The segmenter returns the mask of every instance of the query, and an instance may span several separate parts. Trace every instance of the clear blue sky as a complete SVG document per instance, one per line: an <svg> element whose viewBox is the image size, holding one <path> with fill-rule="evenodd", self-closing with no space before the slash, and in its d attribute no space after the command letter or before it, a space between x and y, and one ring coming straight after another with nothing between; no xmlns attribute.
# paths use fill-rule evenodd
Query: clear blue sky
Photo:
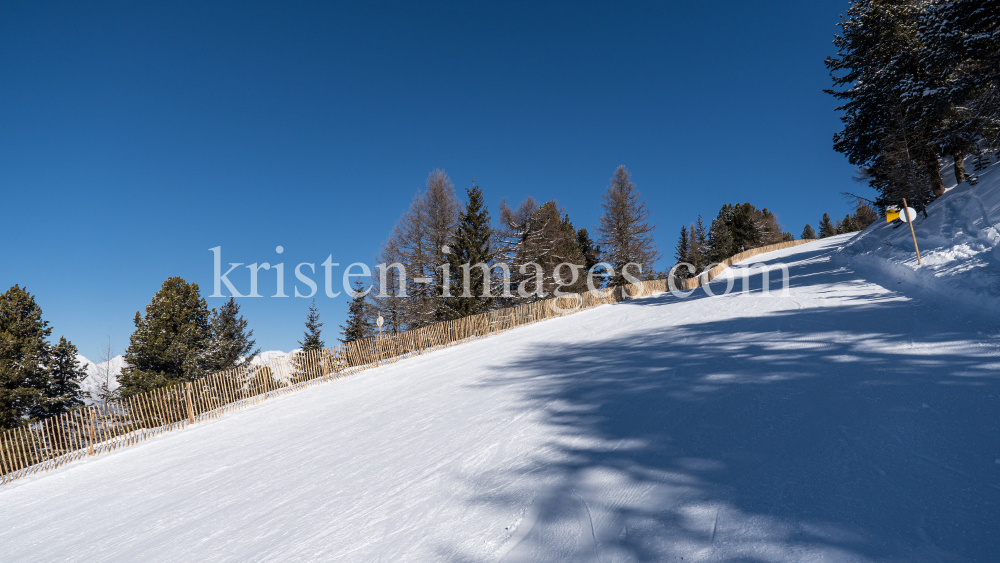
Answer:
<svg viewBox="0 0 1000 563"><path fill-rule="evenodd" d="M840 128L822 59L833 52L832 37L847 0L784 0L772 2L718 1L595 4L516 2L152 3L2 2L0 11L0 287L17 283L34 293L52 327L94 359L108 331L121 354L133 329L132 320L168 276L180 275L212 293L212 247L222 245L224 262L284 262L287 294L291 294L297 263L369 261L433 168L444 168L462 193L475 177L494 212L500 199L558 199L578 227L593 227L600 213L601 194L617 164L628 166L651 211L660 248L670 258L681 224L716 213L723 203L747 201L773 210L796 238L807 222L815 226L823 211L839 217L850 211L840 192L866 190L851 181L852 167L831 148L831 135ZM309 300L268 298L239 300L262 348L290 350L300 338ZM346 295L330 300L319 293L327 344L334 343L346 310ZM261 272L261 294L274 293L273 273ZM233 281L246 289L245 271Z"/></svg>

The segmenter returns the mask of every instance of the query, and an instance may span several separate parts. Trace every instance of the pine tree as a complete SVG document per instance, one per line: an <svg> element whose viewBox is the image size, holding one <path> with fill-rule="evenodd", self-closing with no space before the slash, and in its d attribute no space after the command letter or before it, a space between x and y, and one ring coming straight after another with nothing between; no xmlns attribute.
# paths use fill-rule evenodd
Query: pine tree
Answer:
<svg viewBox="0 0 1000 563"><path fill-rule="evenodd" d="M217 310L213 309L210 321L211 335L207 351L208 360L207 364L210 371L219 371L228 370L250 362L261 350L254 348L256 342L252 338L253 330L247 330L248 323L239 313L240 307L231 296L229 301L225 303Z"/></svg>
<svg viewBox="0 0 1000 563"><path fill-rule="evenodd" d="M622 287L627 281L624 277L624 269L628 263L639 264L641 271L629 272L640 279L655 275L654 264L660 256L653 238L654 225L649 225L649 214L646 205L628 171L624 166L618 166L604 195L602 205L604 212L600 218L598 230L603 260L614 268L614 274L609 281L612 287Z"/></svg>
<svg viewBox="0 0 1000 563"><path fill-rule="evenodd" d="M600 262L600 248L590 237L586 228L580 228L576 235L578 247L584 259L585 272L589 272Z"/></svg>
<svg viewBox="0 0 1000 563"><path fill-rule="evenodd" d="M81 388L81 384L87 374L77 359L77 348L64 337L60 337L59 343L51 348L47 363L48 373L48 383L44 391L41 405L37 414L37 418L46 418L59 415L84 405L84 398L86 394Z"/></svg>
<svg viewBox="0 0 1000 563"><path fill-rule="evenodd" d="M816 239L816 234L814 230L810 224L806 224L803 230L800 239L805 240Z"/></svg>
<svg viewBox="0 0 1000 563"><path fill-rule="evenodd" d="M8 429L23 425L33 414L37 415L43 400L43 394L49 383L49 374L46 367L49 357L49 346L47 339L53 331L42 318L41 309L27 290L15 285L0 296L0 429Z"/></svg>
<svg viewBox="0 0 1000 563"><path fill-rule="evenodd" d="M819 224L819 235L820 239L836 235L837 231L828 214L824 213L822 218Z"/></svg>
<svg viewBox="0 0 1000 563"><path fill-rule="evenodd" d="M846 155L851 163L864 169L872 187L880 192L879 205L894 203L901 191L919 192L928 191L933 198L944 193L939 160L941 149L958 150L952 143L943 143L940 133L946 122L943 100L927 84L926 46L918 37L919 22L926 3L922 0L854 0L847 12L848 18L841 22L842 35L836 36L837 56L828 58L826 63L835 87L844 87L842 91L826 90L845 104L836 109L845 112L842 119L845 128L834 136L834 149ZM898 177L899 167L881 162L889 154L895 161L905 158L926 184L913 186L909 178ZM919 194L911 192L910 199Z"/></svg>
<svg viewBox="0 0 1000 563"><path fill-rule="evenodd" d="M375 335L375 325L372 321L372 315L370 307L363 292L364 288L360 278L355 283L352 299L349 305L348 314L345 324L340 327L342 335L341 342L346 343L366 338Z"/></svg>
<svg viewBox="0 0 1000 563"><path fill-rule="evenodd" d="M708 234L703 222L702 216L699 214L698 219L693 229L693 240L694 244L697 249L695 258L697 259L696 264L699 272L704 271L710 262L709 258L710 250L708 240Z"/></svg>
<svg viewBox="0 0 1000 563"><path fill-rule="evenodd" d="M712 264L719 264L735 254L732 250L734 245L734 240L731 231L723 218L715 218L710 227L708 239L709 255L709 262Z"/></svg>
<svg viewBox="0 0 1000 563"><path fill-rule="evenodd" d="M960 184L966 176L962 160L965 154L979 152L982 144L995 147L1000 145L1000 42L1000 0L953 0L946 2L930 2L918 17L919 27L917 38L923 45L920 62L924 71L909 87L912 97L921 99L926 107L923 117L941 122L937 142L954 158L956 179Z"/></svg>
<svg viewBox="0 0 1000 563"><path fill-rule="evenodd" d="M125 365L119 377L121 393L126 396L177 383L194 380L208 374L213 367L208 352L212 331L207 303L201 297L197 284L187 282L178 276L167 279L146 308L144 316L137 311L134 319L135 329L130 338L130 344L124 355Z"/></svg>
<svg viewBox="0 0 1000 563"><path fill-rule="evenodd" d="M323 349L325 344L321 337L321 328L323 324L320 320L319 312L314 299L310 305L309 310L305 324L304 341L299 341L300 349L302 353ZM361 287L361 282L359 278L356 282L359 288Z"/></svg>
<svg viewBox="0 0 1000 563"><path fill-rule="evenodd" d="M675 265L684 264L691 264L691 252L690 245L691 239L686 226L682 226L677 244L675 248L676 256L676 260ZM692 277L693 273L685 267L678 267L674 273L675 277L679 279L686 279Z"/></svg>
<svg viewBox="0 0 1000 563"><path fill-rule="evenodd" d="M863 230L872 224L874 224L879 218L878 214L868 204L861 203L858 206L852 219L857 230Z"/></svg>
<svg viewBox="0 0 1000 563"><path fill-rule="evenodd" d="M476 184L467 190L468 201L461 216L448 256L451 281L450 286L451 297L446 298L444 302L445 310L442 316L448 319L459 318L488 311L492 304L491 272L494 260L494 252L492 247L493 231L488 210L484 202L482 191ZM484 264L489 271L485 272L477 264ZM467 273L463 266L469 269Z"/></svg>
<svg viewBox="0 0 1000 563"><path fill-rule="evenodd" d="M551 295L557 290L564 292L583 292L586 288L586 275L583 271L586 261L581 249L578 234L566 213L560 211L557 202L551 201L539 206L535 200L529 197L514 211L503 200L500 205L500 228L498 232L499 250L498 255L508 266L511 272L511 283L507 290L515 297L499 300L502 305L510 305ZM575 265L578 273L576 283L568 284L571 279L570 267L559 267L563 263ZM558 267L562 283L557 282L555 274ZM520 289L527 293L528 297L519 296ZM541 284L536 283L540 276Z"/></svg>

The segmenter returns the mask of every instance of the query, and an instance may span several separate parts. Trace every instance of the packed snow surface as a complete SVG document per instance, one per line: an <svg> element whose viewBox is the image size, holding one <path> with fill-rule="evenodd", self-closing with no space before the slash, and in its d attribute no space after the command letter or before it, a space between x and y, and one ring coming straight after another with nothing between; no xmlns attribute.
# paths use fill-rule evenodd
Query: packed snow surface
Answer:
<svg viewBox="0 0 1000 563"><path fill-rule="evenodd" d="M891 277L864 277L830 258L851 236L845 235L755 257L752 262L789 264L791 291L763 293L758 273L744 295L737 270L734 293L710 299L701 289L687 299L663 295L602 307L435 352L289 395L119 451L0 487L0 561L601 561L1000 561L1000 321L925 292L909 293ZM728 280L719 278L708 287L722 294Z"/></svg>

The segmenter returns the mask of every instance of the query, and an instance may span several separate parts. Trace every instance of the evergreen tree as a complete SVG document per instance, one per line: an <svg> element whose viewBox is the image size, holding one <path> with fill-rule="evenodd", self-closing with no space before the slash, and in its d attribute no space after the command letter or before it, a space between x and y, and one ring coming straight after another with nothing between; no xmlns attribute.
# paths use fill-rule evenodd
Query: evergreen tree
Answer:
<svg viewBox="0 0 1000 563"><path fill-rule="evenodd" d="M717 264L722 262L735 254L732 250L734 244L734 240L731 232L724 219L720 218L713 219L709 232L708 240L709 254L709 262L713 264Z"/></svg>
<svg viewBox="0 0 1000 563"><path fill-rule="evenodd" d="M952 0L927 3L918 17L919 27L917 38L923 45L920 62L924 71L912 81L907 90L911 98L921 100L924 110L920 118L941 124L936 132L938 145L953 158L957 183L965 180L963 159L966 154L979 152L981 144L996 147L1000 142L1000 0Z"/></svg>
<svg viewBox="0 0 1000 563"><path fill-rule="evenodd" d="M690 245L691 239L686 226L682 226L678 242L675 248L676 256L676 260L675 265L687 263L692 264ZM674 273L675 277L679 279L684 279L692 277L693 273L685 267L678 267Z"/></svg>
<svg viewBox="0 0 1000 563"><path fill-rule="evenodd" d="M801 235L801 239L804 240L816 239L816 234L814 230L811 225L807 224L806 225L803 230Z"/></svg>
<svg viewBox="0 0 1000 563"><path fill-rule="evenodd" d="M623 286L627 281L624 277L624 269L628 263L638 264L642 271L629 272L640 279L655 276L654 264L660 256L653 238L654 225L649 224L649 212L627 169L623 166L618 166L604 195L602 206L605 212L600 218L598 230L603 260L614 267L614 275L610 280L610 286L615 287Z"/></svg>
<svg viewBox="0 0 1000 563"><path fill-rule="evenodd" d="M491 245L493 236L489 213L484 201L481 189L476 184L467 190L468 201L462 214L448 256L451 280L450 289L451 297L445 299L445 307L444 318L459 318L488 311L492 305L491 286L491 274L476 265L483 264L491 271L494 260L494 253ZM463 266L469 268L467 281ZM464 295L468 286L468 297Z"/></svg>
<svg viewBox="0 0 1000 563"><path fill-rule="evenodd" d="M868 205L861 202L858 206L852 219L857 230L863 230L880 219L879 215Z"/></svg>
<svg viewBox="0 0 1000 563"><path fill-rule="evenodd" d="M122 396L126 396L177 383L194 380L207 374L213 367L208 349L212 333L209 312L205 300L201 298L198 286L179 277L168 278L146 308L144 316L137 311L134 319L135 329L130 338L130 344L124 355L125 365L119 378Z"/></svg>
<svg viewBox="0 0 1000 563"><path fill-rule="evenodd" d="M539 299L538 295L549 296L557 290L564 292L581 292L586 290L586 274L582 271L586 262L579 243L578 234L568 216L559 210L557 202L551 201L539 206L535 200L529 197L514 211L503 200L500 205L500 227L498 231L499 255L511 270L511 283L507 290L516 297L501 300L501 304L508 305ZM572 277L568 267L559 267L563 263L575 265L578 275L575 283L568 283ZM519 287L528 293L528 297L518 296ZM557 283L555 274L558 267L562 283ZM539 276L542 283L537 283Z"/></svg>
<svg viewBox="0 0 1000 563"><path fill-rule="evenodd" d="M849 213L843 220L839 220L835 226L835 230L837 234L843 234L857 231L858 230L855 225L853 219Z"/></svg>
<svg viewBox="0 0 1000 563"><path fill-rule="evenodd" d="M60 337L59 343L51 348L47 363L48 373L48 383L43 394L43 399L37 414L37 418L45 418L59 415L84 405L84 398L86 394L80 386L87 374L77 359L77 348L64 337Z"/></svg>
<svg viewBox="0 0 1000 563"><path fill-rule="evenodd" d="M710 250L708 240L708 234L703 222L701 214L699 214L698 219L692 231L694 248L698 248L695 252L696 264L699 272L704 271L709 263L709 258Z"/></svg>
<svg viewBox="0 0 1000 563"><path fill-rule="evenodd" d="M374 335L376 326L372 321L372 313L363 291L364 287L360 279L356 279L352 299L349 305L348 314L345 324L340 327L342 336L340 342L346 343L366 338Z"/></svg>
<svg viewBox="0 0 1000 563"><path fill-rule="evenodd" d="M917 34L921 14L927 3L922 0L854 0L847 12L848 18L841 22L842 35L836 36L837 56L828 58L826 62L835 86L845 89L826 91L845 103L837 109L843 112L844 129L834 137L834 149L846 155L851 163L864 169L871 186L880 192L879 204L886 205L904 197L920 204L945 192L940 170L941 132L946 114L941 111L942 99L922 82L928 74L925 63L926 47Z"/></svg>
<svg viewBox="0 0 1000 563"><path fill-rule="evenodd" d="M586 228L580 228L576 235L578 247L584 259L585 272L589 272L600 262L600 247L595 244L590 237Z"/></svg>
<svg viewBox="0 0 1000 563"><path fill-rule="evenodd" d="M247 329L248 323L239 313L240 307L231 296L229 301L225 303L217 310L213 309L210 322L211 330L211 336L207 351L209 370L214 371L228 370L250 362L261 350L255 348L255 340L252 339L253 331Z"/></svg>
<svg viewBox="0 0 1000 563"><path fill-rule="evenodd" d="M27 422L30 416L37 415L43 402L43 394L49 387L49 374L46 367L49 357L49 345L47 340L52 330L42 318L41 309L27 290L15 285L0 296L0 429L14 428Z"/></svg>
<svg viewBox="0 0 1000 563"><path fill-rule="evenodd" d="M836 235L837 231L828 214L824 213L822 218L819 224L819 235L820 239Z"/></svg>
<svg viewBox="0 0 1000 563"><path fill-rule="evenodd" d="M298 342L302 353L323 349L325 344L321 337L321 328L323 324L320 320L319 312L316 306L315 298L312 300L305 324L304 340ZM356 281L358 289L362 287L362 283L360 279Z"/></svg>

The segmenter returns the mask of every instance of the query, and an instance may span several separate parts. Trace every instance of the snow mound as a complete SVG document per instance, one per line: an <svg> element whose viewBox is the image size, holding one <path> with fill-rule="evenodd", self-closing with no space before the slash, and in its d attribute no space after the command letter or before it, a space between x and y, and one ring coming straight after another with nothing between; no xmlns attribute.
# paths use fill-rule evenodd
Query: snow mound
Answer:
<svg viewBox="0 0 1000 563"><path fill-rule="evenodd" d="M838 253L837 258L856 268L876 270L898 282L905 282L977 307L1000 311L1000 165L994 165L979 174L976 186L963 181L927 207L928 218L920 214L914 222L914 228L923 264L918 265L910 229L904 224L876 223L858 235Z"/></svg>

